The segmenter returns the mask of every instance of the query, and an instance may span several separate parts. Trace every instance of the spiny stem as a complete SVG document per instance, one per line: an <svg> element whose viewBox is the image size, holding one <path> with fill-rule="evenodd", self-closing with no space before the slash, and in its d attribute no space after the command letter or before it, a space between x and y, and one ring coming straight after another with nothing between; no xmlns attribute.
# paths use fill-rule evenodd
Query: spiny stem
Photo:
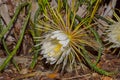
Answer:
<svg viewBox="0 0 120 80"><path fill-rule="evenodd" d="M83 52L84 56L84 58L88 64L91 68L92 69L101 74L108 76L115 75L113 74L119 73L117 71L113 72L108 72L104 70L99 68L94 64L92 63L90 59L86 50L82 47Z"/></svg>
<svg viewBox="0 0 120 80"><path fill-rule="evenodd" d="M30 3L26 3L22 4L16 8L15 14L12 19L9 23L7 27L2 31L0 35L0 41L2 37L3 39L3 37L11 28L13 24L19 13L21 9L29 4Z"/></svg>
<svg viewBox="0 0 120 80"><path fill-rule="evenodd" d="M95 37L100 46L97 59L95 65L99 62L100 59L102 54L103 48L101 41L98 34L94 29L90 28L89 29L91 30ZM92 23L92 19L93 19L96 12L101 1L102 0L97 0L97 1L91 15L90 18L88 25L90 25L91 21Z"/></svg>
<svg viewBox="0 0 120 80"><path fill-rule="evenodd" d="M19 38L18 42L15 47L13 51L9 54L4 62L0 67L0 70L1 72L10 61L14 55L15 55L21 44L23 39L26 27L30 17L30 8L24 24L23 27L20 37L20 40ZM18 10L19 11L21 8ZM30 3L29 6L30 7ZM22 5L23 5L23 4L22 3Z"/></svg>
<svg viewBox="0 0 120 80"><path fill-rule="evenodd" d="M10 55L10 53L8 49L4 40L5 39L2 40L3 46L8 56ZM12 62L18 71L20 71L20 69L16 63L17 62L13 59L12 58Z"/></svg>
<svg viewBox="0 0 120 80"><path fill-rule="evenodd" d="M41 13L41 8L39 7L36 12L34 18L34 28L35 26L34 30L33 34L34 33L33 37L38 36L39 35L35 28L36 28L37 20L37 16L38 18L40 11ZM39 46L37 47L35 47L34 56L34 57L30 66L30 67L32 70L37 62L38 55L39 53L38 48L39 50ZM37 42L36 40L35 45L39 43Z"/></svg>
<svg viewBox="0 0 120 80"><path fill-rule="evenodd" d="M5 42L3 38L2 40L3 46L8 56L10 54ZM15 66L18 71L20 71L20 70L14 59L13 58L12 62ZM3 26L0 18L0 33L2 30L2 28Z"/></svg>

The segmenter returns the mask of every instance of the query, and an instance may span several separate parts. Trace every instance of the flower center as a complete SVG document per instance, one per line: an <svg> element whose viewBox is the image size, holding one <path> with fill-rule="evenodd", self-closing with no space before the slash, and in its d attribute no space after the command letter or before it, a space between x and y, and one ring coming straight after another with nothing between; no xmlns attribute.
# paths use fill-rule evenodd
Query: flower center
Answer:
<svg viewBox="0 0 120 80"><path fill-rule="evenodd" d="M58 53L61 49L62 45L58 43L55 47L54 50L54 52Z"/></svg>

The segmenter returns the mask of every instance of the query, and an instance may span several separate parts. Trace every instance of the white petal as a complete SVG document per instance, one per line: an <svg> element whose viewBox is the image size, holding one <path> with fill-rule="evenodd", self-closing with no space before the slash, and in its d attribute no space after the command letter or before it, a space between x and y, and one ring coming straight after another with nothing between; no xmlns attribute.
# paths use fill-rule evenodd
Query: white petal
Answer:
<svg viewBox="0 0 120 80"><path fill-rule="evenodd" d="M41 53L48 54L46 53L51 53L52 50L53 52L53 50L55 46L56 45L49 45L51 46L47 46L43 48L42 48L44 52Z"/></svg>
<svg viewBox="0 0 120 80"><path fill-rule="evenodd" d="M63 45L63 47L67 46L69 42L69 39L68 39L64 41L59 41L59 43Z"/></svg>
<svg viewBox="0 0 120 80"><path fill-rule="evenodd" d="M41 49L47 48L48 47L52 45L51 42L44 42Z"/></svg>
<svg viewBox="0 0 120 80"><path fill-rule="evenodd" d="M53 64L57 61L56 60L55 58L47 58L47 62L51 63L49 64Z"/></svg>
<svg viewBox="0 0 120 80"><path fill-rule="evenodd" d="M59 34L53 34L55 35L51 36L52 39L56 38L61 35Z"/></svg>
<svg viewBox="0 0 120 80"><path fill-rule="evenodd" d="M60 32L56 32L52 35L54 36L51 36L52 39L57 38L59 40L63 40L67 39L67 35L63 34L65 33Z"/></svg>
<svg viewBox="0 0 120 80"><path fill-rule="evenodd" d="M57 60L50 62L50 64L54 64L56 61Z"/></svg>
<svg viewBox="0 0 120 80"><path fill-rule="evenodd" d="M56 59L52 57L50 59L51 61L55 61Z"/></svg>
<svg viewBox="0 0 120 80"><path fill-rule="evenodd" d="M69 38L64 34L63 34L59 36L57 36L58 41L59 40L65 40Z"/></svg>
<svg viewBox="0 0 120 80"><path fill-rule="evenodd" d="M46 54L42 56L45 58L47 58L49 56Z"/></svg>
<svg viewBox="0 0 120 80"><path fill-rule="evenodd" d="M56 34L62 32L60 31L56 31L52 32L52 34Z"/></svg>

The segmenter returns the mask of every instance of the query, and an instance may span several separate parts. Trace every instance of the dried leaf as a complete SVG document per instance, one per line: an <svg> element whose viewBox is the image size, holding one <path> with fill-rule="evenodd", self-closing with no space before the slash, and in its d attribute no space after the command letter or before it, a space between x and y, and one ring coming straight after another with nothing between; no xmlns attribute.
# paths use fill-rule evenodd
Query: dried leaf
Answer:
<svg viewBox="0 0 120 80"><path fill-rule="evenodd" d="M51 73L47 75L47 77L53 79L57 77L59 75L56 73Z"/></svg>
<svg viewBox="0 0 120 80"><path fill-rule="evenodd" d="M20 73L21 74L27 74L28 73L28 69L26 68L25 68L21 70Z"/></svg>
<svg viewBox="0 0 120 80"><path fill-rule="evenodd" d="M0 7L0 14L4 20L7 25L9 23L11 19L8 12L8 8L6 4L2 4Z"/></svg>
<svg viewBox="0 0 120 80"><path fill-rule="evenodd" d="M32 1L32 5L31 14L31 18L32 22L34 19L35 13L38 8L38 3L36 1Z"/></svg>
<svg viewBox="0 0 120 80"><path fill-rule="evenodd" d="M2 65L6 58L0 58L0 65Z"/></svg>
<svg viewBox="0 0 120 80"><path fill-rule="evenodd" d="M106 77L102 77L102 80L114 80L110 77L104 76Z"/></svg>
<svg viewBox="0 0 120 80"><path fill-rule="evenodd" d="M80 6L77 12L77 13L80 17L84 17L87 13L86 9L87 11L87 6L86 5L82 5L81 8Z"/></svg>

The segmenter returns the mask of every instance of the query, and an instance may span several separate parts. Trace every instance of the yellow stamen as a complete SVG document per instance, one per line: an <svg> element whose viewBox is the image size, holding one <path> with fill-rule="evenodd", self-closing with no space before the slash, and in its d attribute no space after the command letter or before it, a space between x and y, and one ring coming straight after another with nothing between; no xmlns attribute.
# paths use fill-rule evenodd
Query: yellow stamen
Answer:
<svg viewBox="0 0 120 80"><path fill-rule="evenodd" d="M54 49L54 50L56 53L59 52L62 46L61 44L57 44L55 48Z"/></svg>

